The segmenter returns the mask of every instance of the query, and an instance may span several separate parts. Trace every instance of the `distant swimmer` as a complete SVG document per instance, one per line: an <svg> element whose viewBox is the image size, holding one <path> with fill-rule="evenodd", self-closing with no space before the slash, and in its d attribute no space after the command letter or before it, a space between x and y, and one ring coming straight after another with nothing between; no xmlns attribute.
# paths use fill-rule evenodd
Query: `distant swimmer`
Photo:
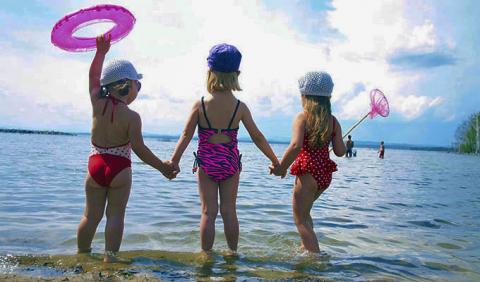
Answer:
<svg viewBox="0 0 480 282"><path fill-rule="evenodd" d="M346 157L350 158L351 156L352 158L354 143L351 139L351 135L348 135L348 139L346 143L346 149L347 149L346 153ZM356 153L355 154L356 156Z"/></svg>
<svg viewBox="0 0 480 282"><path fill-rule="evenodd" d="M378 153L379 153L379 158L384 159L384 155L385 151L384 141L381 141L380 146Z"/></svg>

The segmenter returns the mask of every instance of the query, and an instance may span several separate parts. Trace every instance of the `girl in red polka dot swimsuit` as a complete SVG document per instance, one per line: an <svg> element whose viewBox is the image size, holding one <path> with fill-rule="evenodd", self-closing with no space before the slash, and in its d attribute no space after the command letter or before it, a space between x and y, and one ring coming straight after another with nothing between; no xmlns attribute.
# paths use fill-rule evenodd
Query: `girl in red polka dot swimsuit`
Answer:
<svg viewBox="0 0 480 282"><path fill-rule="evenodd" d="M313 221L310 212L314 202L328 187L332 179L332 173L337 170L336 164L329 158L329 145L332 141L334 153L339 157L344 155L346 151L342 138L342 132L340 124L331 113L330 99L333 88L333 83L330 75L324 72L309 72L299 80L299 86L302 97L303 112L297 114L294 122L291 142L284 155L279 165L270 167L272 173L283 178L287 174L287 169L291 165L291 174L296 176L293 191L293 211L295 223L301 237L302 249L312 252L318 253L320 250L313 226Z"/></svg>

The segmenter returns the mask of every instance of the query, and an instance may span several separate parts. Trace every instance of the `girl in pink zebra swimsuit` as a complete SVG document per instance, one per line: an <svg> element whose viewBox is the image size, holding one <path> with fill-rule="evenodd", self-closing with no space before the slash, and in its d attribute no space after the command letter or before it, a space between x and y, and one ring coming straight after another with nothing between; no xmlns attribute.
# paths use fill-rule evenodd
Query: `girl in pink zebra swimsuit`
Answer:
<svg viewBox="0 0 480 282"><path fill-rule="evenodd" d="M195 157L194 172L198 171L198 184L202 210L200 226L201 247L203 251L211 251L214 242L215 230L215 221L218 211L218 193L220 196L220 211L224 224L224 230L228 246L231 253L235 253L237 249L239 233L239 226L236 213L236 202L241 166L241 158L237 146L237 135L240 122L243 123L256 146L271 160L273 166L278 166L278 160L266 139L257 127L247 106L234 97L232 92L241 90L238 81L239 69L241 54L234 46L226 44L219 44L212 48L207 59L209 67L207 81L207 88L209 95L194 103L193 107L182 134L178 142L171 161L176 171L179 171L179 162L183 153L191 140L198 124L198 149Z"/></svg>

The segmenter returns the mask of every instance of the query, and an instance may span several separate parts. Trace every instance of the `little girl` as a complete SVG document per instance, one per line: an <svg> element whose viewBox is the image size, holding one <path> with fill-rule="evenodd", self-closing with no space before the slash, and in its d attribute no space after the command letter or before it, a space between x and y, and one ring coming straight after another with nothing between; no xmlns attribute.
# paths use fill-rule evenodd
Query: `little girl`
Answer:
<svg viewBox="0 0 480 282"><path fill-rule="evenodd" d="M271 172L278 176L285 176L288 168L292 163L291 174L296 176L293 192L293 210L294 220L301 237L302 248L312 252L319 253L319 245L314 230L310 212L314 202L329 186L332 179L332 173L337 170L336 165L329 157L329 145L332 140L334 153L339 157L345 154L346 149L342 139L341 127L337 120L331 113L330 99L333 87L333 83L330 75L324 72L309 72L299 80L299 87L302 97L303 112L297 114L294 122L291 142L278 166L270 166Z"/></svg>
<svg viewBox="0 0 480 282"><path fill-rule="evenodd" d="M218 193L220 196L220 211L224 224L224 230L228 246L232 253L236 253L239 234L239 226L236 211L236 202L241 166L241 158L237 146L237 135L240 121L243 123L256 146L270 159L273 165L278 165L278 160L266 139L257 127L247 106L234 97L232 92L241 90L238 81L239 69L241 54L234 46L226 44L219 44L212 48L207 59L209 68L207 75L207 88L209 95L194 103L188 120L171 159L173 167L179 172L179 162L183 153L191 140L198 124L198 148L194 169L195 173L198 163L198 184L201 203L201 218L200 227L201 247L203 251L211 251L214 242L215 230L215 221L218 211Z"/></svg>
<svg viewBox="0 0 480 282"><path fill-rule="evenodd" d="M129 109L127 105L134 101L141 87L139 80L143 76L137 73L132 64L127 61L115 61L105 68L102 74L102 67L106 53L110 50L110 34L107 39L102 36L97 38L97 50L89 71L89 83L90 97L93 109L93 120L91 136L92 148L88 163L88 172L85 185L86 197L86 205L84 214L78 227L77 236L78 253L91 252L91 243L97 227L103 216L106 206L106 213L107 221L105 229L105 262L115 261L115 254L119 249L123 235L125 211L131 187L132 178L130 154L131 149L146 163L159 170L166 177L173 178L175 174L170 163L161 161L148 148L143 142L141 130L141 120L139 114Z"/></svg>

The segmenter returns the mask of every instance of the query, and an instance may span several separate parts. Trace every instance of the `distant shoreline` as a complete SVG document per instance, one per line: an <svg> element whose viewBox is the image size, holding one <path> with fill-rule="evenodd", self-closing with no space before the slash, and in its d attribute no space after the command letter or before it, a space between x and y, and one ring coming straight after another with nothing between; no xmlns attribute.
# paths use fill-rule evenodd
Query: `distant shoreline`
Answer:
<svg viewBox="0 0 480 282"><path fill-rule="evenodd" d="M32 134L51 135L62 135L71 136L75 136L78 134L63 132L47 130L34 130L14 129L1 129L0 127L0 133L5 133L24 134Z"/></svg>
<svg viewBox="0 0 480 282"><path fill-rule="evenodd" d="M451 147L428 145L398 144L400 143L386 143L386 148L389 149L412 150L421 151L428 151L451 152L457 152ZM80 135L90 135L90 133L81 132L75 133L62 132L58 131L42 130L7 129L0 129L0 133L34 134L53 135L75 136ZM161 141L170 142L177 142L179 136L147 133L144 133L144 138L152 139L156 139ZM355 148L363 148L378 149L380 143L371 141L355 141ZM289 141L275 140L268 140L269 143L274 144L289 144ZM239 137L238 141L242 143L253 143L248 137ZM196 135L193 140L197 139Z"/></svg>

